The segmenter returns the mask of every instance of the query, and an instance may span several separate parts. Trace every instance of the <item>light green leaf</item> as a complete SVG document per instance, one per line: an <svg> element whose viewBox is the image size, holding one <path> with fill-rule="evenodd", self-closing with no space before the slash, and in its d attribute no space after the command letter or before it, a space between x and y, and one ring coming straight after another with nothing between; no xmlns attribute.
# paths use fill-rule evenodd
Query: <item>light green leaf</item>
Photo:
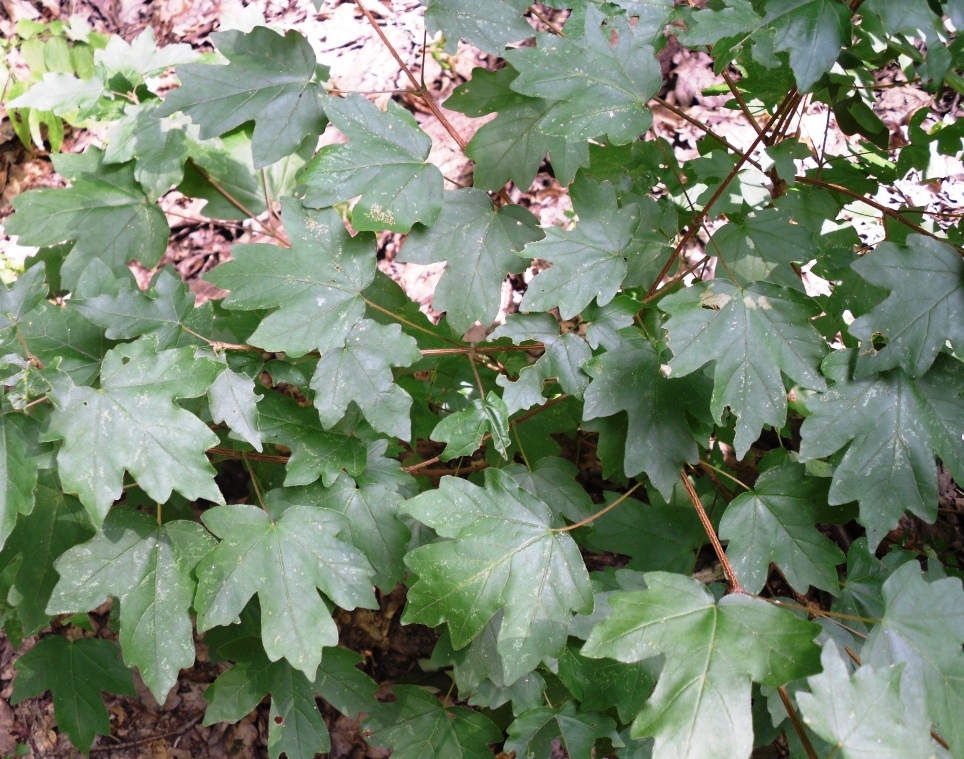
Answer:
<svg viewBox="0 0 964 759"><path fill-rule="evenodd" d="M372 235L366 234L350 235L336 212L330 209L315 211L305 209L295 200L287 198L282 201L282 219L292 245L290 250L267 244L246 244L233 246L234 259L216 268L206 279L217 286L232 291L223 302L224 308L240 310L278 309L263 319L247 341L266 350L298 356L312 350L323 352L343 345L349 332L364 317L364 301L360 293L373 281L375 269L375 253Z"/></svg>
<svg viewBox="0 0 964 759"><path fill-rule="evenodd" d="M160 72L167 68L196 61L200 56L189 44L183 43L157 47L154 31L149 26L128 44L120 35L112 35L103 49L95 51L95 62L101 66L105 80L117 75L121 76L129 83L136 86L147 76Z"/></svg>
<svg viewBox="0 0 964 759"><path fill-rule="evenodd" d="M10 286L0 283L0 343L5 348L15 350L23 349L16 337L17 327L21 325L27 315L45 300L48 290L45 280L45 267L42 263L29 269L19 276Z"/></svg>
<svg viewBox="0 0 964 759"><path fill-rule="evenodd" d="M907 707L916 709L923 704L941 734L951 745L954 756L964 750L964 729L961 724L959 707L964 700L964 651L960 648L964 642L964 590L960 579L948 577L930 582L924 580L919 564L915 561L909 561L896 570L883 584L885 609L882 619L872 630L861 654L863 663L875 667L904 664L903 677L901 684L901 697Z"/></svg>
<svg viewBox="0 0 964 759"><path fill-rule="evenodd" d="M740 495L729 504L720 523L719 533L720 539L729 540L727 554L738 580L747 592L756 594L765 586L771 562L776 564L787 581L798 593L806 594L811 586L836 594L839 586L836 566L844 562L845 556L836 545L814 527L816 522L835 522L839 520L827 505L827 486L825 480L805 476L803 465L787 464L767 471L759 477L752 491Z"/></svg>
<svg viewBox="0 0 964 759"><path fill-rule="evenodd" d="M225 423L230 429L260 452L263 448L259 425L259 417L257 404L261 397L255 391L255 382L246 375L237 372L226 366L207 390L207 396L212 419L216 423Z"/></svg>
<svg viewBox="0 0 964 759"><path fill-rule="evenodd" d="M857 380L900 366L909 377L920 377L928 370L948 340L955 349L964 349L964 262L958 252L946 244L923 235L911 234L905 247L887 242L854 262L852 267L865 281L891 291L887 299L852 323L848 331L863 342L854 373ZM875 335L882 335L888 342L882 349L875 350L872 343Z"/></svg>
<svg viewBox="0 0 964 759"><path fill-rule="evenodd" d="M826 384L817 367L827 350L826 342L808 321L819 313L815 303L796 291L758 282L742 290L724 280L714 280L665 297L659 307L671 316L665 324L674 358L668 364L673 376L688 375L715 359L714 382L711 410L717 422L721 422L724 409L729 406L738 418L734 447L741 459L766 425L781 428L787 420L787 390L781 372L797 383L810 389L825 390Z"/></svg>
<svg viewBox="0 0 964 759"><path fill-rule="evenodd" d="M192 666L195 659L193 632L190 614L195 588L192 571L197 563L215 545L211 536L197 523L179 520L160 525L148 515L129 509L114 509L109 513L97 535L85 543L73 547L60 556L55 565L60 579L51 596L47 609L48 614L83 612L97 607L113 595L120 600L120 641L127 665L137 667L145 683L159 703L163 703L177 679L180 669Z"/></svg>
<svg viewBox="0 0 964 759"><path fill-rule="evenodd" d="M847 5L836 0L768 0L764 22L775 30L774 49L778 52L787 52L798 90L802 93L808 92L821 76L830 70L844 46L850 42L850 12Z"/></svg>
<svg viewBox="0 0 964 759"><path fill-rule="evenodd" d="M434 293L433 306L436 310L446 311L448 320L454 330L464 332L476 321L491 325L498 313L501 299L501 285L507 274L523 271L527 263L516 252L543 236L536 219L530 212L515 204L496 209L485 192L478 189L463 189L445 193L443 207L438 220L431 228L416 227L408 237L398 256L400 261L422 264L447 262L446 269Z"/></svg>
<svg viewBox="0 0 964 759"><path fill-rule="evenodd" d="M505 752L513 751L519 759L540 759L551 756L553 752L553 741L557 738L570 757L591 757L597 740L609 739L618 745L620 741L616 732L616 724L612 719L601 714L581 710L570 700L558 710L548 707L541 707L525 712L509 725L507 732L509 737L505 744Z"/></svg>
<svg viewBox="0 0 964 759"><path fill-rule="evenodd" d="M331 485L343 470L354 477L362 473L366 465L366 450L364 444L357 438L340 430L325 430L319 422L317 412L309 408L303 408L292 400L273 392L263 393L258 405L258 429L264 442L279 443L291 449L284 486L308 485L320 478L326 487Z"/></svg>
<svg viewBox="0 0 964 759"><path fill-rule="evenodd" d="M74 746L87 753L96 735L107 735L110 731L110 721L100 693L107 692L129 696L136 696L130 673L120 660L120 648L111 641L89 638L70 641L60 635L52 635L42 639L29 651L18 659L14 665L17 672L10 703L15 705L26 699L41 695L47 690L51 691L58 726L67 733Z"/></svg>
<svg viewBox="0 0 964 759"><path fill-rule="evenodd" d="M175 405L175 399L202 396L221 369L217 361L195 357L193 348L158 351L153 340L143 339L111 349L103 360L99 388L76 386L57 400L44 440L64 440L58 453L59 475L66 493L76 493L99 528L113 502L121 497L125 468L148 495L158 503L166 502L174 490L190 500L202 498L222 504L223 498L214 480L215 472L203 452L218 443L218 437L194 415Z"/></svg>
<svg viewBox="0 0 964 759"><path fill-rule="evenodd" d="M26 92L7 103L7 107L12 109L29 108L51 112L58 116L62 116L76 110L86 111L93 108L107 91L104 82L99 77L85 80L72 74L48 72Z"/></svg>
<svg viewBox="0 0 964 759"><path fill-rule="evenodd" d="M819 670L819 649L813 641L821 628L757 598L741 594L725 596L719 603L698 581L679 575L655 572L644 574L647 590L610 595L613 614L595 627L582 651L585 656L613 658L623 662L637 662L662 654L667 658L653 694L633 724L632 737L655 737L654 754L699 759L746 759L754 746L750 702L751 682L779 686Z"/></svg>
<svg viewBox="0 0 964 759"><path fill-rule="evenodd" d="M391 746L393 759L425 759L432 757L459 759L491 759L492 753L488 746L501 740L501 732L489 718L476 711L463 707L444 708L436 697L418 687L398 684L392 689L397 701L379 704L365 723L366 729L374 732L368 740L374 746Z"/></svg>
<svg viewBox="0 0 964 759"><path fill-rule="evenodd" d="M812 693L800 692L795 695L805 722L818 735L831 743L844 759L925 759L934 756L930 746L928 725L907 714L899 696L901 667L877 668L863 665L852 676L843 654L833 640L825 642L821 658L823 673L807 678Z"/></svg>
<svg viewBox="0 0 964 759"><path fill-rule="evenodd" d="M587 140L607 135L613 144L627 144L649 129L653 118L647 104L662 84L661 71L645 29L637 32L625 17L610 19L606 27L600 27L605 17L594 5L588 5L585 12L585 36L582 40L540 33L536 48L522 48L506 51L505 58L521 73L511 87L521 94L555 101L538 127L547 134L563 136L570 140Z"/></svg>
<svg viewBox="0 0 964 759"><path fill-rule="evenodd" d="M196 63L177 66L177 74L182 82L182 86L168 94L156 114L160 118L182 110L201 126L201 139L217 137L249 121L255 121L252 150L255 169L267 166L294 152L308 139L314 139L324 130L326 122L322 106L322 86L315 80L317 65L315 55L308 41L296 31L289 31L283 36L265 27L255 27L249 34L227 31L212 35L214 43L230 63L224 66Z"/></svg>
<svg viewBox="0 0 964 759"><path fill-rule="evenodd" d="M482 125L467 144L466 153L476 164L473 176L474 187L493 191L498 190L511 180L524 192L530 187L544 158L550 154L554 174L562 186L572 182L576 169L589 163L588 145L585 141L568 142L565 136L551 136L540 131L538 126L551 106L549 101L522 95L509 88L519 72L508 66L492 72L479 68L473 69L472 78L457 88L445 103L446 108L476 117L498 112L496 118Z"/></svg>
<svg viewBox="0 0 964 759"><path fill-rule="evenodd" d="M108 164L122 163L135 160L134 177L152 197L159 197L173 186L181 183L184 176L184 166L192 146L189 120L185 116L157 118L155 114L158 104L154 102L127 106L124 117L113 123L103 161Z"/></svg>
<svg viewBox="0 0 964 759"><path fill-rule="evenodd" d="M378 608L372 589L373 570L362 553L337 537L347 526L347 520L335 512L309 506L293 505L276 519L255 506L236 504L207 510L201 520L222 541L198 566L197 625L202 632L216 625L230 625L255 593L259 596L262 613L262 641L268 657L274 662L283 657L313 680L322 655L322 647L337 645L338 633L330 613L315 588L320 589L341 608Z"/></svg>
<svg viewBox="0 0 964 759"><path fill-rule="evenodd" d="M639 207L634 204L619 209L612 185L608 181L598 185L577 183L574 205L580 220L572 232L549 226L545 238L526 247L525 254L533 258L540 258L553 263L552 267L539 273L531 282L522 301L521 310L529 312L546 311L558 306L562 319L571 319L594 300L601 306L608 304L618 292L628 272L627 260L655 253L647 243L653 242L648 235L636 235L641 220Z"/></svg>
<svg viewBox="0 0 964 759"><path fill-rule="evenodd" d="M513 465L503 468L503 472L509 475L524 489L545 503L551 504L554 510L574 523L594 514L597 510L588 494L576 480L579 471L572 462L557 457L545 456L534 463L531 469L520 465Z"/></svg>
<svg viewBox="0 0 964 759"><path fill-rule="evenodd" d="M762 25L762 19L754 10L750 0L729 0L723 8L699 8L686 17L686 31L679 35L680 42L688 47L700 45L713 45L725 38L750 33Z"/></svg>
<svg viewBox="0 0 964 759"><path fill-rule="evenodd" d="M584 419L590 420L627 412L629 427L625 442L623 466L626 476L633 477L644 471L663 496L668 498L684 464L697 462L699 449L687 419L687 414L701 415L699 410L705 407L705 381L701 378L669 379L661 373L660 359L651 344L640 335L625 339L623 345L594 359L584 369L593 379L585 393Z"/></svg>
<svg viewBox="0 0 964 759"><path fill-rule="evenodd" d="M453 477L443 478L438 488L403 503L402 509L434 529L445 540L418 548L406 557L406 563L419 578L410 589L403 620L434 626L447 621L453 644L458 649L470 642L498 610L505 609L498 645L509 684L536 667L543 658L558 656L565 646L572 611L589 612L593 604L588 574L577 546L566 533L553 531L559 523L549 506L526 491L504 473L490 469L486 470L484 488Z"/></svg>
<svg viewBox="0 0 964 759"><path fill-rule="evenodd" d="M907 509L929 522L937 517L937 479L934 456L938 455L956 478L964 479L964 443L960 432L964 427L964 405L961 401L960 363L949 357L940 356L927 374L915 381L898 369L858 381L848 377L854 357L852 351L839 351L824 361L824 371L838 381L831 389L808 400L811 413L801 427L800 459L804 462L831 455L849 445L834 472L828 503L841 504L856 500L860 505L860 522L866 527L869 542L874 549Z"/></svg>
<svg viewBox="0 0 964 759"><path fill-rule="evenodd" d="M126 269L126 264L135 259L148 268L157 264L166 247L170 231L165 214L144 192L134 178L132 165L104 166L100 164L101 154L94 148L89 148L94 170L80 173L68 188L31 190L16 196L12 202L16 212L6 223L6 232L18 236L20 245L48 246L69 241L75 242L60 270L64 286L71 289L92 259L99 258L119 277Z"/></svg>
<svg viewBox="0 0 964 759"><path fill-rule="evenodd" d="M361 95L352 94L345 98L327 98L324 109L331 122L351 141L322 148L304 170L304 180L307 186L304 202L308 207L321 208L362 195L351 214L352 225L356 230L408 232L417 221L430 227L437 220L443 202L443 177L435 164L426 163L432 144L431 138L423 132L409 112L389 100L385 113Z"/></svg>
<svg viewBox="0 0 964 759"><path fill-rule="evenodd" d="M509 410L502 398L490 391L484 399L475 399L464 409L445 416L435 427L431 434L432 439L447 444L440 457L443 461L472 454L479 448L486 434L490 434L493 446L505 457L507 449L510 444L508 419Z"/></svg>
<svg viewBox="0 0 964 759"><path fill-rule="evenodd" d="M353 401L374 429L389 436L409 440L411 436L410 410L412 402L411 396L394 383L391 367L406 367L422 358L416 340L402 333L400 325L381 325L367 318L356 324L348 334L344 346L330 350L321 357L309 386L315 391L314 404L318 410L322 425L326 428L333 427L343 416Z"/></svg>
<svg viewBox="0 0 964 759"><path fill-rule="evenodd" d="M441 31L445 39L445 51L451 54L456 53L458 40L463 39L491 55L500 56L507 44L533 36L534 30L526 23L521 12L527 6L517 0L482 0L469 6L459 0L420 0L425 7L425 23L431 35Z"/></svg>

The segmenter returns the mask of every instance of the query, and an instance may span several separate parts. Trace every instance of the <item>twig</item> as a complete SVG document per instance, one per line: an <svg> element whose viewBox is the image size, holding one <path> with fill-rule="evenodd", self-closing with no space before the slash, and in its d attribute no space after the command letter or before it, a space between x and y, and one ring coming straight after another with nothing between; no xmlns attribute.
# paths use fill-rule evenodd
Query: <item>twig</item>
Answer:
<svg viewBox="0 0 964 759"><path fill-rule="evenodd" d="M717 557L727 577L729 592L746 593L740 584L709 518L696 492L685 471L681 475L681 479L706 533Z"/></svg>
<svg viewBox="0 0 964 759"><path fill-rule="evenodd" d="M561 533L568 532L587 525L605 514L629 498L642 484L642 482L636 482L631 488L605 507L591 516L563 528L555 528L550 531Z"/></svg>
<svg viewBox="0 0 964 759"><path fill-rule="evenodd" d="M778 692L792 724L792 725L800 740L808 759L818 759L818 756L806 733L805 729L796 712L785 686L778 686Z"/></svg>
<svg viewBox="0 0 964 759"><path fill-rule="evenodd" d="M203 713L194 717L190 720L177 728L164 732L125 742L119 742L112 745L94 746L89 749L90 753L102 753L120 751L141 746L183 734L203 720Z"/></svg>
<svg viewBox="0 0 964 759"><path fill-rule="evenodd" d="M759 136L762 134L762 129L750 111L739 89L727 70L724 68L722 72L723 78L731 92L734 96L744 116L749 123ZM765 143L767 138L764 138Z"/></svg>

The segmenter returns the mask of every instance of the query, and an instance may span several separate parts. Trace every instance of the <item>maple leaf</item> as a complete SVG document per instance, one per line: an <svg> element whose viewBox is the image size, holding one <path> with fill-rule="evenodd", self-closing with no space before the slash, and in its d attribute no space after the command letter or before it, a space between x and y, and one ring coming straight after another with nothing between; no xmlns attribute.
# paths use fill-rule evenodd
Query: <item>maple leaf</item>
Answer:
<svg viewBox="0 0 964 759"><path fill-rule="evenodd" d="M931 366L947 341L956 348L964 347L964 262L958 252L945 243L917 234L908 236L906 247L884 242L872 252L854 262L852 267L866 282L891 291L887 299L868 313L861 316L850 325L849 332L864 342L854 370L855 380L900 366L910 378L921 377ZM872 342L875 334L882 334L888 341L883 348L876 350Z"/></svg>
<svg viewBox="0 0 964 759"><path fill-rule="evenodd" d="M377 608L371 581L373 571L363 554L336 536L347 528L347 520L336 512L309 506L287 504L279 499L274 504L277 517L253 506L239 504L217 507L204 513L201 520L222 542L202 560L197 570L198 587L195 605L198 611L197 626L202 632L216 625L230 625L254 594L258 594L262 611L262 640L266 654L273 662L283 657L313 680L325 647L338 644L338 631L316 588L321 590L342 608Z"/></svg>
<svg viewBox="0 0 964 759"><path fill-rule="evenodd" d="M303 177L307 187L304 203L310 207L324 207L362 195L351 211L352 226L358 230L408 232L417 221L429 226L435 223L441 210L443 197L443 179L438 167L426 162L432 145L432 139L423 132L410 113L390 100L384 113L362 96L353 94L345 98L328 98L324 107L329 120L351 141L347 144L330 145L321 149L305 168Z"/></svg>
<svg viewBox="0 0 964 759"><path fill-rule="evenodd" d="M36 189L19 194L12 201L16 212L6 223L7 233L17 236L21 245L48 246L70 241L75 242L61 268L60 275L65 286L73 287L88 264L95 258L100 259L118 276L126 271L126 264L135 259L148 268L157 264L166 247L170 231L165 214L144 192L134 177L132 164L106 166L102 164L103 154L96 148L89 148L85 156L88 160L85 170L72 178L71 186L63 189ZM55 160L55 166L62 174L67 170Z"/></svg>
<svg viewBox="0 0 964 759"><path fill-rule="evenodd" d="M586 140L608 135L610 141L618 145L630 142L649 129L653 117L646 104L657 93L662 81L660 67L644 29L637 33L624 16L610 19L604 29L601 25L606 17L594 6L587 6L585 13L585 36L581 40L540 33L536 48L523 48L506 51L505 58L521 73L511 87L521 94L555 101L539 125L540 130L550 135L564 136L570 140Z"/></svg>
<svg viewBox="0 0 964 759"><path fill-rule="evenodd" d="M486 192L472 188L445 192L443 209L437 222L430 228L416 227L408 237L398 256L400 261L422 264L446 262L447 267L433 295L433 308L446 311L448 321L457 332L465 332L476 320L489 325L497 316L501 298L501 285L507 274L522 271L526 265L525 260L516 254L529 243L542 238L543 234L537 227L538 221L529 211L515 204L496 209Z"/></svg>
<svg viewBox="0 0 964 759"><path fill-rule="evenodd" d="M129 670L120 661L120 650L116 643L106 640L87 638L71 641L62 636L52 635L44 638L13 664L17 672L10 703L14 705L50 690L53 697L55 713L59 727L67 733L75 747L87 753L96 735L107 735L110 731L110 721L101 693L106 692L129 696L136 694Z"/></svg>
<svg viewBox="0 0 964 759"><path fill-rule="evenodd" d="M431 434L432 440L448 443L439 458L444 461L472 454L479 448L484 438L488 433L494 447L505 459L507 449L511 442L509 436L508 407L501 397L490 391L484 399L476 398L464 409L452 413L446 416L436 425Z"/></svg>
<svg viewBox="0 0 964 759"><path fill-rule="evenodd" d="M802 465L787 464L767 471L759 477L751 491L740 495L729 504L720 523L719 537L729 541L727 553L740 584L748 593L759 593L766 581L771 562L777 565L789 584L798 592L804 594L813 586L834 594L840 585L835 567L846 559L840 549L813 526L818 522L836 522L834 511L827 508L827 487L824 480L805 476Z"/></svg>
<svg viewBox="0 0 964 759"><path fill-rule="evenodd" d="M0 484L0 548L2 548L15 527L19 514L29 514L34 508L35 498L34 494L38 477L38 470L42 463L37 457L43 452L38 442L40 424L34 419L19 413L1 413L0 418Z"/></svg>
<svg viewBox="0 0 964 759"><path fill-rule="evenodd" d="M654 753L703 759L746 759L754 746L750 701L751 681L776 686L819 671L819 647L813 642L821 627L746 594L728 595L718 602L698 581L684 576L655 572L643 575L647 590L612 594L608 600L614 612L595 627L581 652L588 657L609 657L622 662L636 662L664 654L666 661L652 695L632 725L633 738L655 737Z"/></svg>
<svg viewBox="0 0 964 759"><path fill-rule="evenodd" d="M191 666L196 658L190 614L195 588L191 573L197 563L213 546L215 542L205 530L193 522L178 520L159 525L151 516L129 509L114 509L108 514L98 534L89 541L71 548L59 557L55 565L60 577L46 609L51 614L83 612L101 605L112 595L120 599L120 640L126 663L139 669L142 678L160 704L177 681L179 669Z"/></svg>
<svg viewBox="0 0 964 759"><path fill-rule="evenodd" d="M375 269L375 253L371 234L361 234L351 237L334 210L310 211L288 197L282 203L282 219L293 245L288 251L268 244L247 244L233 246L234 259L216 268L206 279L217 286L232 291L222 304L228 309L251 310L269 308L278 309L262 320L247 342L270 351L284 351L296 357L314 349L323 352L343 345L348 333L364 317L364 301L360 292L372 282Z"/></svg>
<svg viewBox="0 0 964 759"><path fill-rule="evenodd" d="M491 55L500 56L507 44L532 36L534 32L521 15L527 6L517 0L482 0L470 7L457 0L420 0L425 9L426 26L431 34L441 31L445 39L445 51L454 55L459 40L464 39Z"/></svg>
<svg viewBox="0 0 964 759"><path fill-rule="evenodd" d="M529 759L551 756L554 741L558 740L559 744L566 749L569 756L592 757L596 741L608 738L615 746L621 742L616 732L616 722L607 716L579 708L570 700L559 709L543 706L525 712L516 718L507 729L509 738L505 745L505 751L514 751L517 757Z"/></svg>
<svg viewBox="0 0 964 759"><path fill-rule="evenodd" d="M790 65L800 93L809 91L821 76L832 68L844 45L850 40L850 13L847 7L833 0L772 0L767 4L764 22L774 30L773 47L777 52L788 52Z"/></svg>
<svg viewBox="0 0 964 759"><path fill-rule="evenodd" d="M201 139L217 137L249 121L255 121L252 148L255 169L267 166L296 151L302 143L322 133L326 124L322 103L323 88L315 77L327 77L327 70L318 67L314 53L308 41L296 31L289 31L283 36L266 27L257 26L247 35L234 30L211 35L215 45L228 60L228 65L220 66L201 63L193 63L177 66L177 74L183 84L167 95L164 102L155 113L157 117L169 116L181 110L199 124Z"/></svg>
<svg viewBox="0 0 964 759"><path fill-rule="evenodd" d="M808 400L811 413L801 427L800 459L804 462L834 454L846 446L847 450L834 470L828 503L841 504L856 500L860 505L860 522L866 527L869 544L875 548L907 509L930 522L937 517L937 477L933 459L936 452L956 478L964 478L964 444L959 431L964 428L964 406L961 402L960 363L942 355L923 378L909 379L900 368L861 380L850 379L855 351L837 351L824 361L823 372L836 381L831 389Z"/></svg>
<svg viewBox="0 0 964 759"><path fill-rule="evenodd" d="M406 563L419 578L410 589L404 620L434 626L447 621L453 644L458 649L470 642L497 611L506 609L499 635L499 646L509 683L533 669L545 656L557 656L565 646L570 612L588 612L593 606L588 574L575 542L565 533L557 531L552 509L500 471L486 469L484 488L450 476L442 479L438 490L427 492L403 503L401 509L435 530L445 540L415 549L406 558Z"/></svg>
<svg viewBox="0 0 964 759"><path fill-rule="evenodd" d="M56 457L64 491L77 494L98 527L114 501L121 497L125 468L155 502L165 503L174 489L189 499L204 498L221 504L224 500L214 480L215 472L203 452L218 444L218 438L199 418L175 405L175 399L202 396L222 368L215 360L195 357L193 347L158 351L153 340L146 338L114 348L104 356L98 389L76 385L59 397L43 440L64 440Z"/></svg>
<svg viewBox="0 0 964 759"><path fill-rule="evenodd" d="M723 280L714 280L665 297L659 307L670 315L665 325L670 349L674 355L668 366L674 376L688 375L715 359L714 381L711 410L717 422L721 422L724 408L729 406L738 417L734 447L739 458L743 457L766 423L778 429L786 423L787 391L780 371L805 388L826 390L826 384L818 369L820 360L827 351L826 343L808 321L819 312L816 305L805 296L795 291L763 283L754 283L743 290Z"/></svg>

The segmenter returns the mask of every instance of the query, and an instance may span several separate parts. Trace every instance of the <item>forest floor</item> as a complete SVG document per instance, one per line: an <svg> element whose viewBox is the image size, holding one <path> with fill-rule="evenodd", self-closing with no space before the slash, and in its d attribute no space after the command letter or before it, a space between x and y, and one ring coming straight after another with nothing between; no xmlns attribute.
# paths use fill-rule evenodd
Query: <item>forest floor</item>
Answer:
<svg viewBox="0 0 964 759"><path fill-rule="evenodd" d="M332 80L340 90L378 92L405 89L407 79L351 0L327 0L318 13L309 0L259 0L245 5L239 0L0 0L0 34L11 37L14 22L23 18L47 21L79 14L98 31L118 34L128 41L150 25L160 44L183 42L211 51L209 35L223 24L260 12L269 23L299 30L312 43L320 62L332 67ZM194 759L267 756L267 705L236 724L203 725L203 691L227 665L213 663L202 639L197 640L197 665L184 673L164 704L158 704L138 680L138 698L107 696L112 734L96 738L91 754L115 759ZM703 90L717 81L706 57L669 45L660 56L667 84L659 95L670 105L654 107L656 133L666 138L682 158L694 157L702 131L689 120L701 122L737 145L749 145L756 133L740 112L723 106L728 96L703 97ZM402 588L382 598L381 610L341 613L342 644L364 654L366 671L384 685L424 678L419 662L429 658L435 642L434 632L420 626L403 627L397 622L404 597ZM476 67L495 63L474 49L462 47L451 57L432 45L424 56L422 15L419 0L366 0L394 47L416 76L422 77L440 102ZM170 246L160 265L174 264L199 298L217 297L218 291L198 278L230 256L230 245L258 239L255 227L219 224L202 217L198 204L171 197L162 201L173 212ZM25 638L18 651L0 635L0 756L73 757L81 756L58 731L50 695L10 706L15 656L28 650L39 637ZM2 220L11 213L10 198L32 187L61 185L45 152L25 148L15 136L5 113L0 109L0 261L29 254L3 233ZM959 163L945 169L940 180L899 182L896 196L877 199L883 202L945 210L964 208L964 172ZM407 106L436 143L431 158L447 178L462 184L471 183L471 165L454 141L415 97L386 94ZM393 260L401 238L386 233L380 239L380 265L428 311L441 266L402 265ZM914 87L898 86L884 75L876 111L891 131L895 147L913 112L934 102L932 95ZM331 759L380 759L391 752L366 745L358 720L349 719L321 704L332 735ZM847 141L822 103L810 103L799 116L799 137L821 150L844 153ZM547 225L566 222L569 198L548 173L541 173L523 201ZM851 207L856 219L867 212L862 228L866 243L876 242L882 233L869 208ZM108 605L89 615L94 635L111 638ZM449 112L448 117L466 141L484 121ZM943 506L964 512L964 498L949 479L942 484ZM99 136L69 130L63 151L79 150ZM505 286L504 311L514 311L523 281ZM960 100L950 97L938 103L938 111L960 114ZM153 272L134 270L143 284ZM336 134L325 134L330 142L342 139Z"/></svg>

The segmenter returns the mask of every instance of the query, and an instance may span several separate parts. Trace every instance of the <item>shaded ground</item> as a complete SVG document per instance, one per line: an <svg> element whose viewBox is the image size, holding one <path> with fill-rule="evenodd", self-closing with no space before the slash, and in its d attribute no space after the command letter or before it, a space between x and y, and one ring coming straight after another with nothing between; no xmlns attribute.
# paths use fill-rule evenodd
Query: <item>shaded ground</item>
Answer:
<svg viewBox="0 0 964 759"><path fill-rule="evenodd" d="M266 757L267 705L235 725L203 726L203 691L227 665L211 663L205 642L197 640L197 665L183 674L166 702L159 706L138 680L138 698L107 697L112 735L96 739L91 755L128 759ZM9 36L13 19L51 20L79 13L100 31L119 33L128 41L148 25L154 28L160 43L187 42L210 49L207 39L219 19L243 12L241 0L167 0L157 3L128 0L0 0L0 33ZM363 20L354 3L328 0L317 13L309 0L253 2L271 23L298 28L313 44L321 62L332 66L332 79L342 90L389 91L408 85L393 59ZM669 46L661 57L668 84L661 94L668 105L654 107L656 133L667 138L682 157L693 157L702 132L674 111L678 106L738 146L750 143L755 133L739 112L721 107L726 98L701 96L702 89L716 81L705 57ZM342 644L363 654L366 671L382 684L424 678L417 662L429 656L436 640L432 631L420 626L402 627L398 621L404 598L402 589L382 599L379 611L340 612L337 619L342 631ZM199 214L195 203L164 201L173 210L171 244L161 264L173 263L201 298L215 295L214 289L197 278L228 257L231 244L255 238L246 226L210 222ZM76 757L80 754L58 733L50 695L10 707L14 652L10 642L0 636L0 756L12 755L23 745L33 757ZM9 200L29 187L57 184L47 156L25 150L6 121L0 121L0 221L10 213ZM380 19L389 38L418 77L422 75L422 20L418 0L403 0L393 3L368 2ZM947 210L964 206L964 178L957 164L943 182L904 182L896 190L904 195L877 199ZM435 141L432 159L449 179L462 184L470 181L471 168L451 138L416 100L401 98ZM381 237L382 268L398 280L427 310L441 267L404 266L393 261L400 238L387 234ZM426 56L424 77L441 101L477 66L490 63L485 57L465 48L455 56ZM964 496L949 478L942 477L941 521L934 528L910 525L921 541L937 538L960 553ZM366 745L358 724L321 705L333 739L332 759L379 759L389 753ZM885 90L877 110L897 141L912 112L931 102L930 95L910 87L891 87ZM811 104L799 121L800 136L821 150L844 152L846 140L821 104ZM524 202L547 224L563 222L569 199L552 179L541 174ZM112 637L106 605L90 616L97 636ZM457 129L467 140L483 121L448 113ZM64 151L81 148L88 135L68 134ZM505 310L513 310L520 294L507 284L504 296ZM868 242L876 241L880 226L869 220L861 227ZM0 231L0 255L10 252L13 243ZM959 109L959 102L948 100L942 110ZM24 641L20 654L36 642L35 638ZM608 557L592 557L595 564L608 563Z"/></svg>

